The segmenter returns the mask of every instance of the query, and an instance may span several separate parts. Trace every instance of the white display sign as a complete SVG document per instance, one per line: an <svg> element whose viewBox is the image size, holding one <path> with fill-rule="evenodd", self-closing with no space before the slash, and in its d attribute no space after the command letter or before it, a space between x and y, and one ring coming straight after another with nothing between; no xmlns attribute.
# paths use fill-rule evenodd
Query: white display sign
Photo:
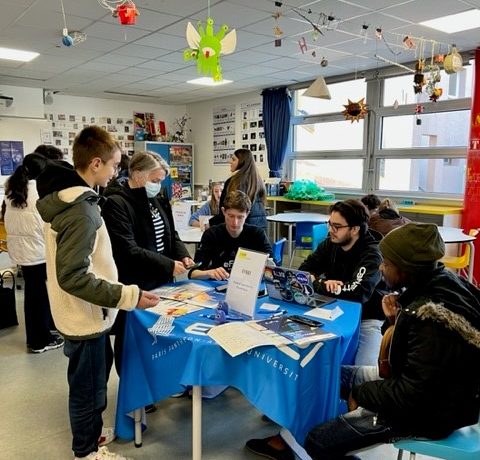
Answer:
<svg viewBox="0 0 480 460"><path fill-rule="evenodd" d="M249 250L243 248L239 248L236 255L229 279L226 300L230 312L249 318L253 318L260 284L263 276L268 254Z"/></svg>

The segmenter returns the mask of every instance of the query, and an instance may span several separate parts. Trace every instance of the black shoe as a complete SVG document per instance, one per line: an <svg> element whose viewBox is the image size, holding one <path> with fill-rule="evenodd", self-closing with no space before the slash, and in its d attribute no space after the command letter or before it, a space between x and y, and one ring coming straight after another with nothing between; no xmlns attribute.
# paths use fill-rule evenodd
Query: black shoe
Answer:
<svg viewBox="0 0 480 460"><path fill-rule="evenodd" d="M157 411L157 407L153 404L148 404L150 405L145 406L145 413L148 414L153 413Z"/></svg>
<svg viewBox="0 0 480 460"><path fill-rule="evenodd" d="M292 450L288 446L282 450L278 450L272 447L269 443L270 440L276 436L266 438L262 439L251 439L246 442L246 448L252 452L258 455L274 460L295 460L295 456Z"/></svg>

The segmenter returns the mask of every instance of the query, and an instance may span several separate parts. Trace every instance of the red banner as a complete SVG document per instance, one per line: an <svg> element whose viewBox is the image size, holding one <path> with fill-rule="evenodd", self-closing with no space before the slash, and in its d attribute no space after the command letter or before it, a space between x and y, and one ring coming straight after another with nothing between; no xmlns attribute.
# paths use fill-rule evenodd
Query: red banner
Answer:
<svg viewBox="0 0 480 460"><path fill-rule="evenodd" d="M464 200L464 209L462 221L462 226L466 234L470 229L480 227L480 47L475 50L475 70L473 75L472 90L472 101L470 131L470 135L467 156L467 165L466 182ZM480 249L478 239L475 243L474 274L475 279L480 279Z"/></svg>

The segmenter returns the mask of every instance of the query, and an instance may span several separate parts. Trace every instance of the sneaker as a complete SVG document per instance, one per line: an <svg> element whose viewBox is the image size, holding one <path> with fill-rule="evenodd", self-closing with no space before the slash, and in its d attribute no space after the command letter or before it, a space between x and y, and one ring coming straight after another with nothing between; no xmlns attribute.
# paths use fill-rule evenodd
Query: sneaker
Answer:
<svg viewBox="0 0 480 460"><path fill-rule="evenodd" d="M42 353L51 350L59 348L64 345L64 341L63 337L57 336L55 336L52 342L42 348L37 349L31 348L30 347L30 352L35 353Z"/></svg>
<svg viewBox="0 0 480 460"><path fill-rule="evenodd" d="M116 438L115 432L113 427L103 427L102 430L101 436L99 437L98 444L99 447L107 445L115 440Z"/></svg>
<svg viewBox="0 0 480 460"><path fill-rule="evenodd" d="M117 454L109 451L107 447L100 447L97 452L93 452L85 457L75 457L75 460L134 460L130 457L125 457L120 454Z"/></svg>

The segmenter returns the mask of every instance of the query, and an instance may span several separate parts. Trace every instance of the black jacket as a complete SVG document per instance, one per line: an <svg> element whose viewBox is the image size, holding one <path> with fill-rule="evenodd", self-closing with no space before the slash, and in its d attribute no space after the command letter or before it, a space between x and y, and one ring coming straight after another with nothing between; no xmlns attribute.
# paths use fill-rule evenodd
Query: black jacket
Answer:
<svg viewBox="0 0 480 460"><path fill-rule="evenodd" d="M413 435L435 438L445 437L454 430L477 422L480 408L479 392L480 388L480 291L466 281L447 271L442 266L432 273L420 277L415 285L410 287L398 298L402 308L397 318L391 345L390 360L393 375L390 379L365 383L353 389L353 395L360 406L378 413L387 421Z"/></svg>
<svg viewBox="0 0 480 460"><path fill-rule="evenodd" d="M381 278L379 267L382 260L378 246L380 235L367 230L356 242L350 250L345 251L338 244L332 243L329 237L320 244L315 251L300 265L299 269L309 272L320 278L314 282L314 289L319 293L330 296L335 295L326 291L323 280L341 280L344 284L341 291L338 295L339 298L364 304L362 311L362 319L373 318L384 319L380 304L370 305L366 303L371 297Z"/></svg>
<svg viewBox="0 0 480 460"><path fill-rule="evenodd" d="M125 179L121 184L118 180L113 182L104 190L104 195L107 199L102 208L102 215L105 221L111 240L114 258L119 272L119 280L126 284L137 284L143 289L149 290L171 281L174 265L174 260L180 260L185 257L189 257L188 251L175 230L171 207L167 199L160 195L152 199L147 198L144 187L131 189ZM149 205L149 200L159 211L165 224L164 245L164 252L160 254L156 250L156 240Z"/></svg>
<svg viewBox="0 0 480 460"><path fill-rule="evenodd" d="M262 228L265 232L267 230L267 226L266 213L264 205L263 200L257 196L252 204L252 207L248 216L247 215L246 223L250 225L255 225ZM220 199L219 204L220 210L218 214L212 217L209 221L209 225L212 226L220 224L225 222L224 216L221 208L223 205L231 178L226 180ZM246 193L246 189L240 188L240 190Z"/></svg>
<svg viewBox="0 0 480 460"><path fill-rule="evenodd" d="M206 230L202 236L201 243L195 255L195 262L202 262L201 270L222 267L230 273L238 248L240 247L261 252L268 253L271 257L272 251L270 243L264 231L256 226L245 224L242 233L236 238L231 237L226 228L226 224L220 224Z"/></svg>

